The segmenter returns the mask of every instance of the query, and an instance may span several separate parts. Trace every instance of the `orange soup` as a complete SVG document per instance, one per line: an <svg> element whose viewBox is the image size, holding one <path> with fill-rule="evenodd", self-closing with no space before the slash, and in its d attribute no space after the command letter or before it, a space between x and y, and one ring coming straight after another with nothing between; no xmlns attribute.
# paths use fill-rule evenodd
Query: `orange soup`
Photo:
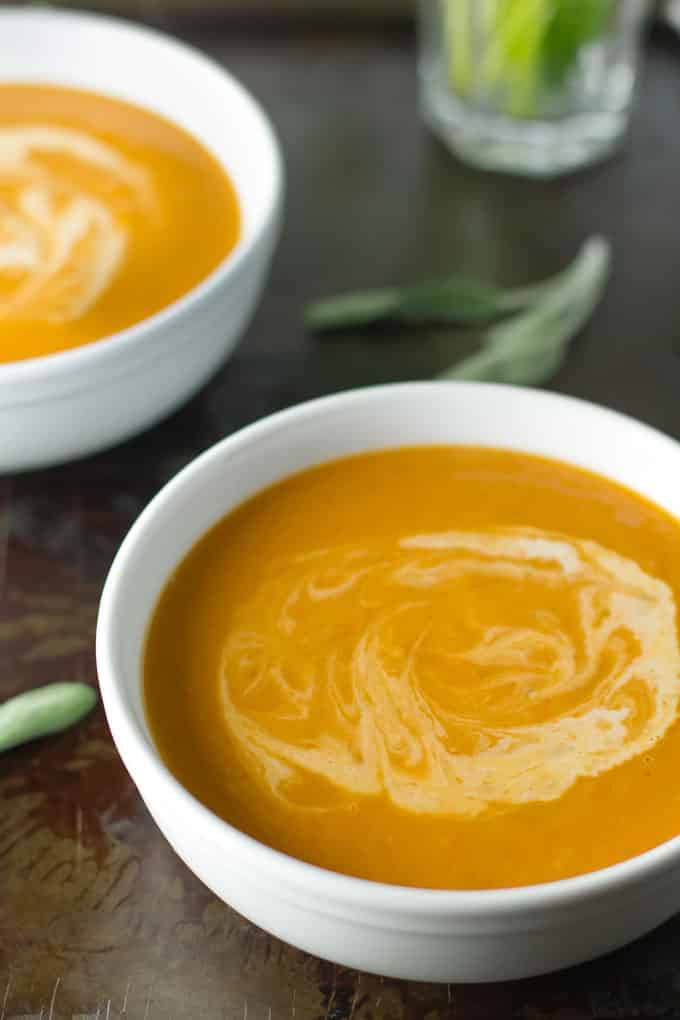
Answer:
<svg viewBox="0 0 680 1020"><path fill-rule="evenodd" d="M235 245L240 231L240 212L234 189L218 161L189 133L153 112L101 95L68 88L38 85L0 84L0 362L9 362L59 352L103 338L143 320L178 299L209 275Z"/></svg>
<svg viewBox="0 0 680 1020"><path fill-rule="evenodd" d="M338 872L401 885L461 889L519 886L577 875L629 858L680 833L680 656L676 611L680 592L680 523L630 490L569 465L518 453L461 446L394 450L344 459L306 471L262 492L229 515L201 539L181 564L160 598L148 632L144 669L146 712L154 739L167 766L196 797L233 825L280 851Z"/></svg>

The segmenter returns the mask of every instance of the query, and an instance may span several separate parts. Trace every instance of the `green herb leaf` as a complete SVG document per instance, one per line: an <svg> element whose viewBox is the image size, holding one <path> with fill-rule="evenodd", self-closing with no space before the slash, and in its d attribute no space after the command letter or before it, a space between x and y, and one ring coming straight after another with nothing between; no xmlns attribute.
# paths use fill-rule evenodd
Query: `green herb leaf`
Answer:
<svg viewBox="0 0 680 1020"><path fill-rule="evenodd" d="M532 305L562 282L564 271L538 284L513 288L501 288L474 278L455 275L411 285L352 293L316 302L308 307L305 319L307 326L318 331L373 325L381 322L394 321L413 324L438 322L465 325L480 325Z"/></svg>
<svg viewBox="0 0 680 1020"><path fill-rule="evenodd" d="M562 0L492 0L489 6L490 22L487 28L487 51L481 65L480 84L490 100L496 94L503 110L512 117L530 117L535 113L539 92L544 34L554 6Z"/></svg>
<svg viewBox="0 0 680 1020"><path fill-rule="evenodd" d="M596 237L589 240L569 268L561 275L561 279L544 293L532 308L525 312L491 327L483 334L480 351L453 366L439 377L446 379L470 379L536 385L546 381L558 370L566 355L569 343L590 317L600 297L607 278L610 259L610 247L603 238Z"/></svg>
<svg viewBox="0 0 680 1020"><path fill-rule="evenodd" d="M546 80L552 85L559 84L571 68L581 48L603 33L614 11L614 0L565 0L553 5L552 15L545 34L542 49L543 71Z"/></svg>
<svg viewBox="0 0 680 1020"><path fill-rule="evenodd" d="M474 63L475 50L472 32L474 11L473 5L480 0L457 0L453 3L448 0L444 0L442 13L444 21L445 44L449 47L451 58L449 63L450 85L461 95L466 95L474 81L475 70Z"/></svg>
<svg viewBox="0 0 680 1020"><path fill-rule="evenodd" d="M387 320L398 320L405 323L450 322L472 325L492 321L502 315L511 316L488 327L481 337L480 351L450 367L441 377L453 379L481 379L539 385L557 371L566 355L569 342L589 318L602 292L606 280L610 257L609 245L603 238L591 238L569 267L540 283L520 288L498 288L478 280L458 277L436 280L405 287L355 293L326 300L310 306L306 322L318 329L368 325Z"/></svg>
<svg viewBox="0 0 680 1020"><path fill-rule="evenodd" d="M96 690L83 683L55 683L29 691L11 698L0 705L0 753L28 741L63 730L75 724L93 708L97 700Z"/></svg>
<svg viewBox="0 0 680 1020"><path fill-rule="evenodd" d="M442 6L442 29L449 67L449 82L455 92L482 105L517 118L540 117L544 97L562 85L576 63L580 50L604 32L616 6L615 0L474 0L474 8L461 0L440 0Z"/></svg>

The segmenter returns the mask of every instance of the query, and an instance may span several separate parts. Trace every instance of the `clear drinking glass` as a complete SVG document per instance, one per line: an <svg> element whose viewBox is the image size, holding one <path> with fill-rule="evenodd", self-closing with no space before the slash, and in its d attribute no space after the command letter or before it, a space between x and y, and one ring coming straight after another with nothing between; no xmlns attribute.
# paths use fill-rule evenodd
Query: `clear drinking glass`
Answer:
<svg viewBox="0 0 680 1020"><path fill-rule="evenodd" d="M647 0L419 0L419 67L422 109L426 120L447 146L463 159L478 166L538 176L555 175L598 160L611 152L626 131L634 91L643 19L649 7Z"/></svg>

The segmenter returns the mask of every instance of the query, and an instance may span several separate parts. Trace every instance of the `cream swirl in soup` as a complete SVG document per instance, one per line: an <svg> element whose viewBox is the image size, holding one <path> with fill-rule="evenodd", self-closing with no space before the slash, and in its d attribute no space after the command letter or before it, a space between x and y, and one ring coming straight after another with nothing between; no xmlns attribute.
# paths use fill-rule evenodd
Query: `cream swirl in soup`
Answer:
<svg viewBox="0 0 680 1020"><path fill-rule="evenodd" d="M0 128L0 179L4 185L0 209L0 317L63 323L82 317L112 283L122 266L129 240L129 230L126 220L132 206L150 216L154 213L154 192L149 174L110 146L80 131L48 125ZM96 175L97 189L91 187L91 176Z"/></svg>
<svg viewBox="0 0 680 1020"><path fill-rule="evenodd" d="M515 528L473 532L457 531L407 536L398 541L319 550L273 569L271 579L235 614L221 665L222 706L228 729L274 794L281 797L309 772L352 795L387 794L396 805L411 812L474 815L494 804L522 804L559 798L580 777L594 777L652 748L676 718L680 688L680 654L676 632L676 606L670 587L599 544L534 529Z"/></svg>

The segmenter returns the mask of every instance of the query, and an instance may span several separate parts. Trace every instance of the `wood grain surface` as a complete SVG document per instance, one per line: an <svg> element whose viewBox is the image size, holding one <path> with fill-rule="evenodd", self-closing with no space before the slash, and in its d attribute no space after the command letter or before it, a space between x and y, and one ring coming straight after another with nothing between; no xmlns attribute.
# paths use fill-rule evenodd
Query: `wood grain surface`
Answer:
<svg viewBox="0 0 680 1020"><path fill-rule="evenodd" d="M289 31L283 34L242 31L193 33L190 38L231 68L269 109L283 144L288 171L285 229L266 296L239 351L202 393L174 417L125 446L59 469L0 478L0 699L45 681L75 679L96 683L93 646L97 601L107 569L128 526L157 489L199 451L243 424L304 398L375 381L428 377L451 359L454 340L444 334L359 336L320 343L304 333L300 315L307 300L336 290L415 278L455 267L509 281L535 280L563 264L590 232L604 232L614 243L614 274L605 299L588 331L579 339L553 388L615 406L680 437L680 45L663 33L652 38L630 142L615 160L569 179L541 184L477 173L454 162L425 131L418 118L412 37L403 32ZM680 920L675 919L642 941L603 960L546 978L495 986L429 986L375 978L318 961L271 938L217 901L182 865L156 829L122 767L100 710L69 733L0 756L0 1020L86 1018L140 1020L435 1020L612 1020L631 1017L680 1017ZM172 31L177 25L165 12L158 22Z"/></svg>

